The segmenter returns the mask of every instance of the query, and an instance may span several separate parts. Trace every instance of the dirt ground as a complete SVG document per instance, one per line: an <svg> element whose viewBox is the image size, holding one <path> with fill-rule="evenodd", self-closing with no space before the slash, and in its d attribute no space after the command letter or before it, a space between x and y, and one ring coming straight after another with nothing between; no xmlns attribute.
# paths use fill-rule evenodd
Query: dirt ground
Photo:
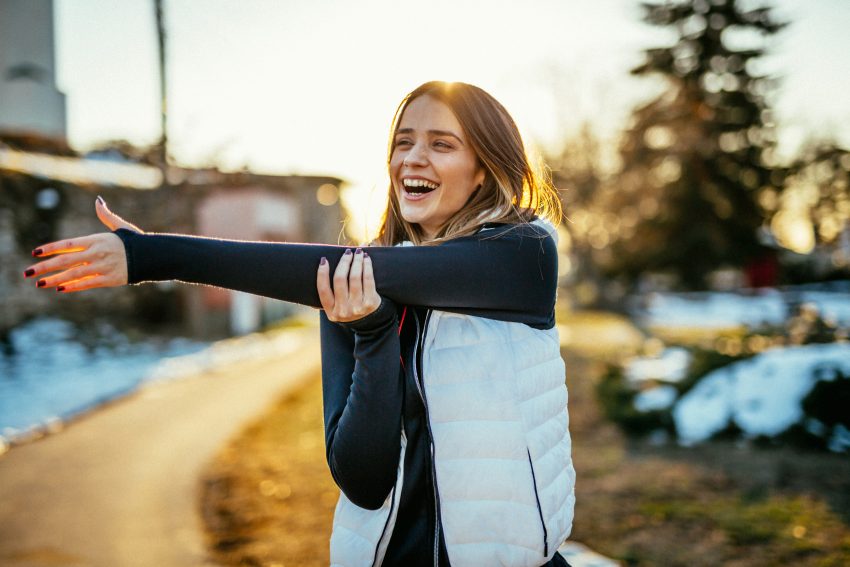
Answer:
<svg viewBox="0 0 850 567"><path fill-rule="evenodd" d="M201 508L207 527L211 555L223 565L278 567L323 567L329 564L328 543L334 509L339 492L331 477L325 462L320 378L316 377L300 389L287 396L224 448L206 470L201 483Z"/></svg>
<svg viewBox="0 0 850 567"><path fill-rule="evenodd" d="M572 538L630 566L773 566L777 565L828 566L850 565L850 459L844 456L787 449L762 449L733 443L714 443L692 448L627 441L615 426L603 420L595 400L594 387L603 365L566 349L573 453L578 476L576 520ZM331 519L338 492L330 477L324 459L320 384L318 378L287 398L221 451L204 476L201 499L212 553L223 564L273 567L327 565Z"/></svg>

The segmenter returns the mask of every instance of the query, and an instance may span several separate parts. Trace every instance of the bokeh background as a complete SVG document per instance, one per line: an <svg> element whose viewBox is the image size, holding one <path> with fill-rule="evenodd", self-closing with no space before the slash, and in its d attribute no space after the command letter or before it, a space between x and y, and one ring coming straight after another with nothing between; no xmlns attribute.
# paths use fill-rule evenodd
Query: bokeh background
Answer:
<svg viewBox="0 0 850 567"><path fill-rule="evenodd" d="M59 429L57 424L136 390L140 383L215 365L211 349L224 338L272 331L316 316L296 306L227 290L167 283L60 296L38 292L21 275L33 247L49 240L101 230L92 210L96 195L142 229L244 239L364 244L374 236L387 195L386 156L390 120L400 99L419 84L433 79L474 83L495 95L515 117L528 149L561 193L559 325L568 366L576 460L582 484L575 536L611 558L633 565L841 565L850 563L850 100L849 39L850 5L846 0L511 1L174 0L0 0L0 446L9 451ZM274 552L243 545L218 549L220 561L273 563ZM277 499L276 514L292 516L279 492L265 490ZM232 514L260 509L237 499Z"/></svg>

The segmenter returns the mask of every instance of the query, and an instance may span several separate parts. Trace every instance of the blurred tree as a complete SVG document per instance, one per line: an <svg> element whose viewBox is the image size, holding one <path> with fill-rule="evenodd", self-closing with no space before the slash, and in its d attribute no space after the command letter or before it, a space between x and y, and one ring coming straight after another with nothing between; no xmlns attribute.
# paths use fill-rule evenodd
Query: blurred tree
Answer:
<svg viewBox="0 0 850 567"><path fill-rule="evenodd" d="M564 226L569 236L569 251L571 259L570 286L576 302L581 305L594 304L598 298L598 289L601 278L597 268L599 261L594 256L594 251L589 238L593 222L599 217L593 207L603 184L605 175L601 170L600 143L589 124L585 123L574 137L566 140L560 153L549 155L545 159L552 167L552 179L556 186L560 188L561 198L566 221Z"/></svg>
<svg viewBox="0 0 850 567"><path fill-rule="evenodd" d="M814 142L809 145L789 168L786 183L786 189L781 198L782 205L789 208L799 206L806 211L814 231L816 244L832 244L850 224L850 151L830 142Z"/></svg>
<svg viewBox="0 0 850 567"><path fill-rule="evenodd" d="M611 240L611 255L605 271L634 283L644 270L676 274L680 286L689 289L705 288L708 274L723 266L742 267L761 253L757 235L767 212L759 205L763 194L775 196L782 185L783 172L773 167L772 148L775 142L773 119L766 97L774 85L770 78L756 74L757 59L765 53L759 42L785 27L773 19L767 7L744 9L734 0L689 0L673 2L642 4L645 22L676 31L676 41L670 46L645 50L645 61L631 72L639 76L662 76L668 87L659 97L636 109L620 147L622 166L617 191L609 193L605 208L618 214L621 220L635 220L633 229Z"/></svg>

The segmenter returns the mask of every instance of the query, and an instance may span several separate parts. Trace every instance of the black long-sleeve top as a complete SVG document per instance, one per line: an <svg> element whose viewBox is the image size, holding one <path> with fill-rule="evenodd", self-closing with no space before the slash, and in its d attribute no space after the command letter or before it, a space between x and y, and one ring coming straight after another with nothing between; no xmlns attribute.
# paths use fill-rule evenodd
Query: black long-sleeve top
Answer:
<svg viewBox="0 0 850 567"><path fill-rule="evenodd" d="M358 321L340 324L332 323L322 313L321 328L324 415L327 461L335 482L354 504L369 509L379 508L393 489L398 471L402 425L407 438L405 477L396 523L383 564L388 565L431 564L436 517L427 418L411 369L413 348L427 308L438 309L527 324L537 329L553 326L557 272L557 255L554 240L538 225L487 227L474 236L455 239L432 247L369 247L381 304L377 310ZM139 234L123 229L116 231L126 246L129 282L172 280L215 285L320 308L315 275L322 256L328 258L332 272L346 248L341 246L247 242L162 234ZM441 564L448 565L444 541L440 541ZM399 314L408 306L403 328L399 329Z"/></svg>

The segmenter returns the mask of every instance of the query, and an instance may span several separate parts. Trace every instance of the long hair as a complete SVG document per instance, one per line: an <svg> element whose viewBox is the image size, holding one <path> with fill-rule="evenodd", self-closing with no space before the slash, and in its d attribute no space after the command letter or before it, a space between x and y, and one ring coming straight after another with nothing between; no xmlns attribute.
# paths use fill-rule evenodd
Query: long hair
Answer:
<svg viewBox="0 0 850 567"><path fill-rule="evenodd" d="M466 204L443 225L432 240L425 242L423 234L418 225L406 222L401 216L398 197L390 181L388 205L383 215L381 227L375 243L381 245L395 245L406 240L416 244L435 244L449 239L474 234L484 222L516 224L526 223L535 216L546 218L558 225L562 214L560 197L546 175L536 173L529 160L516 124L503 106L483 89L466 83L432 81L423 84L404 97L395 112L392 123L387 157L388 167L393 153L395 136L404 112L412 100L426 95L445 104L454 113L485 173L484 183L470 197Z"/></svg>

